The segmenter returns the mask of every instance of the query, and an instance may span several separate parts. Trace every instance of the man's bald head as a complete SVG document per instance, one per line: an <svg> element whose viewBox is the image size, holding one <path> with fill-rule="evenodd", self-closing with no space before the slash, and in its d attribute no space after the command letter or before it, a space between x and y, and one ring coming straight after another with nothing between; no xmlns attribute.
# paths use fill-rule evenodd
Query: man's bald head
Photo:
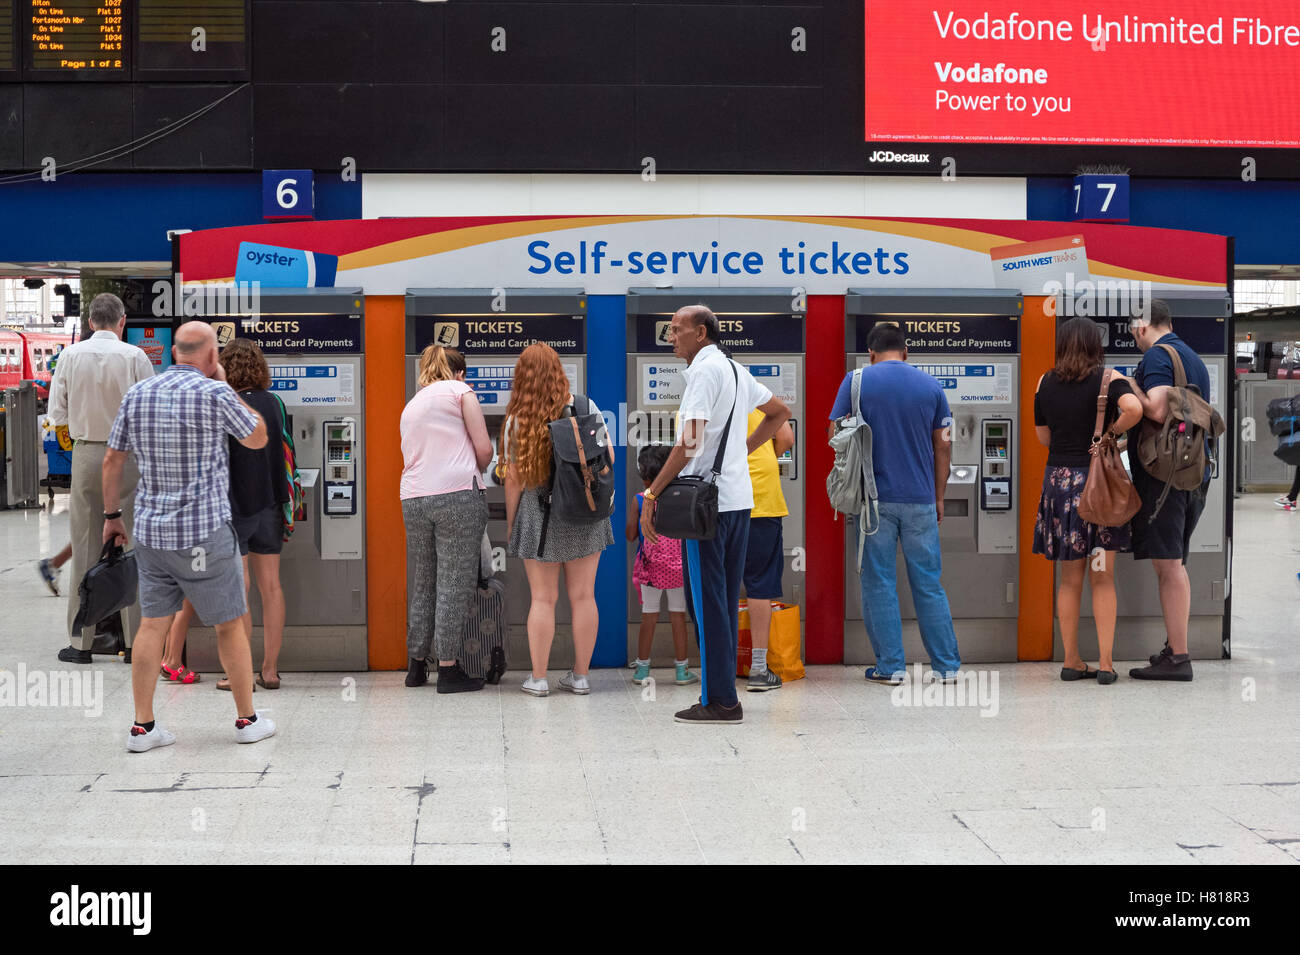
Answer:
<svg viewBox="0 0 1300 955"><path fill-rule="evenodd" d="M218 358L216 333L210 324L199 321L191 321L180 326L175 333L174 348L174 358L178 364L187 364L196 366L206 375L211 375Z"/></svg>

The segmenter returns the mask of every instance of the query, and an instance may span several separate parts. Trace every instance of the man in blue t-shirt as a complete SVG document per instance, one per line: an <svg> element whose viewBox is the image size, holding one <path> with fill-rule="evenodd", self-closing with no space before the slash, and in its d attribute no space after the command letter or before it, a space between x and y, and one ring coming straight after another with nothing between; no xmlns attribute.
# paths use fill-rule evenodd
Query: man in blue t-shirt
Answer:
<svg viewBox="0 0 1300 955"><path fill-rule="evenodd" d="M951 414L941 386L933 377L907 364L906 340L898 326L881 322L870 331L867 343L872 365L862 369L859 410L872 432L872 464L879 500L879 531L865 538L861 576L863 617L877 663L865 672L868 681L885 685L901 684L906 668L897 595L896 554L901 543L922 640L930 659L934 678L955 683L960 661L949 604L941 582L940 524L951 456ZM851 414L851 372L842 382L831 415L832 421Z"/></svg>
<svg viewBox="0 0 1300 955"><path fill-rule="evenodd" d="M1208 465L1204 482L1197 490L1172 489L1153 519L1152 513L1165 484L1145 472L1136 453L1142 425L1141 421L1129 434L1129 461L1135 487L1143 504L1131 523L1134 560L1150 559L1158 579L1158 590L1168 639L1163 650L1150 658L1150 666L1130 669L1130 677L1137 679L1190 681L1193 676L1187 646L1191 591L1185 566L1189 550L1190 540L1203 509L1211 471ZM1172 346L1181 360L1188 387L1195 386L1206 401L1211 400L1209 371L1202 359L1173 332L1171 312L1166 302L1156 299L1151 302L1148 316L1133 319L1129 325L1143 356L1134 374L1134 392L1142 404L1145 418L1161 425L1169 414L1168 395L1176 383L1174 359L1162 345Z"/></svg>

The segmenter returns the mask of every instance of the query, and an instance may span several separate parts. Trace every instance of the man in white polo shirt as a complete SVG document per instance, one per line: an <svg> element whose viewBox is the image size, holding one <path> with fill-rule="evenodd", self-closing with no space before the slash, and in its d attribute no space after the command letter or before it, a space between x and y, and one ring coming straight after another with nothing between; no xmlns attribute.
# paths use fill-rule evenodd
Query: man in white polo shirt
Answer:
<svg viewBox="0 0 1300 955"><path fill-rule="evenodd" d="M715 314L703 304L678 309L670 325L675 354L688 362L680 411L681 435L655 481L645 493L641 521L643 537L652 542L658 538L654 530L655 499L678 474L709 476L726 430L726 444L718 487L719 510L716 535L712 540L684 541L683 574L700 646L702 677L700 702L675 714L676 721L690 723L740 723L744 715L735 690L740 585L744 568L753 495L747 456L772 438L791 413L788 407L719 349L720 326ZM747 417L756 408L765 416L747 437Z"/></svg>
<svg viewBox="0 0 1300 955"><path fill-rule="evenodd" d="M154 368L142 349L121 341L125 328L125 308L120 298L110 293L100 293L91 302L89 320L93 335L61 351L50 387L49 416L54 425L67 425L73 441L69 502L72 574L67 612L70 631L79 610L78 586L86 571L98 561L103 546L102 529L105 519L102 491L102 470L109 434L125 393L133 384L152 377ZM71 644L58 652L59 661L70 663L90 664L95 628L91 625L71 634ZM130 546L133 525L134 491L139 478L134 458L128 456L123 473L122 517ZM123 610L123 625L128 661L141 616L138 601Z"/></svg>

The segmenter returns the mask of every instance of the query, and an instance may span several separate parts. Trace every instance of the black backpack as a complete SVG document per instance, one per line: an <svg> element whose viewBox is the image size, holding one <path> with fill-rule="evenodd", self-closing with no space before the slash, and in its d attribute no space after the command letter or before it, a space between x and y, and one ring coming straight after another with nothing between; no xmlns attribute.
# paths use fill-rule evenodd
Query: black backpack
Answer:
<svg viewBox="0 0 1300 955"><path fill-rule="evenodd" d="M593 412L591 402L584 396L575 396L574 403L565 407L559 419L549 423L553 451L551 476L542 495L543 521L538 550L539 558L543 554L550 517L553 512L563 520L576 523L588 523L609 518L613 514L615 485L612 454L603 416Z"/></svg>

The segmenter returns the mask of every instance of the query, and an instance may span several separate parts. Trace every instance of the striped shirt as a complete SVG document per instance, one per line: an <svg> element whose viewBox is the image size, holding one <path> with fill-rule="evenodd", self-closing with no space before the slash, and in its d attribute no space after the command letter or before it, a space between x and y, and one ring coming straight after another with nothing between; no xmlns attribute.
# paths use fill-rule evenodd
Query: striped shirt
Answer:
<svg viewBox="0 0 1300 955"><path fill-rule="evenodd" d="M134 535L139 544L155 549L180 550L192 547L209 538L219 526L231 520L227 435L244 439L256 429L259 418L242 404L228 384L207 378L193 365L177 364L156 376L131 386L123 399L107 442L112 449L135 452L140 475L135 504Z"/></svg>

